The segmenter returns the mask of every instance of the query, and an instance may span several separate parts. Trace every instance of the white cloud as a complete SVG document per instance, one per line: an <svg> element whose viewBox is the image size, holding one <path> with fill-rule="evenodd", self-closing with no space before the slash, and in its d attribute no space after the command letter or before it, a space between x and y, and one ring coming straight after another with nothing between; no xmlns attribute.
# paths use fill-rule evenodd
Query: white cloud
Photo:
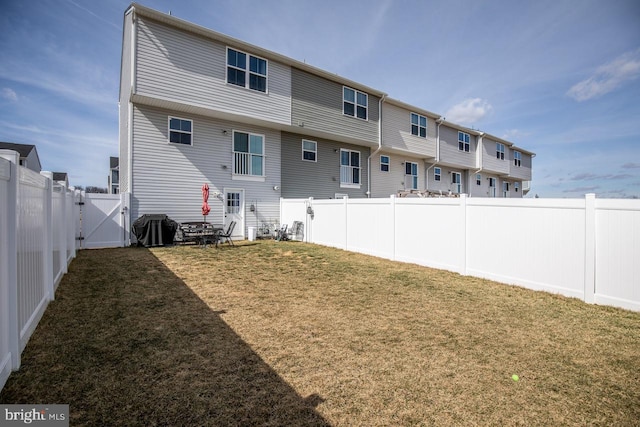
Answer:
<svg viewBox="0 0 640 427"><path fill-rule="evenodd" d="M623 54L614 60L599 67L592 76L576 84L568 90L567 95L578 101L584 101L604 95L616 89L627 82L636 79L640 74L640 49Z"/></svg>
<svg viewBox="0 0 640 427"><path fill-rule="evenodd" d="M1 97L10 101L14 101L14 102L18 100L18 97L15 91L9 88L3 88L0 94Z"/></svg>
<svg viewBox="0 0 640 427"><path fill-rule="evenodd" d="M478 121L490 113L494 109L487 101L480 98L471 98L463 101L449 109L445 114L448 121L464 124L472 124Z"/></svg>

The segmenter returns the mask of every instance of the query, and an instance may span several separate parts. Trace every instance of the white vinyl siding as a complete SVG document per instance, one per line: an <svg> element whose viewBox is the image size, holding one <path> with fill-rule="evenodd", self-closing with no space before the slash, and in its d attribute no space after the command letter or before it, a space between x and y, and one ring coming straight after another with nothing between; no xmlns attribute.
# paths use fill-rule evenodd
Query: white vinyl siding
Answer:
<svg viewBox="0 0 640 427"><path fill-rule="evenodd" d="M386 101L383 105L382 144L384 147L395 148L406 152L410 152L428 158L435 158L436 154L436 125L434 119L426 116L426 138L411 134L410 122L411 112L406 109Z"/></svg>
<svg viewBox="0 0 640 427"><path fill-rule="evenodd" d="M486 137L483 138L482 164L482 168L490 173L501 174L509 174L510 164L508 160L509 150L505 144L496 142ZM502 160L501 150L504 150L504 160Z"/></svg>
<svg viewBox="0 0 640 427"><path fill-rule="evenodd" d="M470 169L476 167L476 136L463 132L462 133L469 136L469 152L465 151L466 143L466 137L463 137L463 150L460 150L459 130L443 124L440 128L440 162L449 165L454 166L458 169ZM493 157L496 157L494 152Z"/></svg>
<svg viewBox="0 0 640 427"><path fill-rule="evenodd" d="M241 90L235 85L227 83L227 46L215 40L174 28L140 17L137 23L137 79L136 94L224 112L287 125L291 123L291 67L271 60L268 64L268 94L255 90Z"/></svg>

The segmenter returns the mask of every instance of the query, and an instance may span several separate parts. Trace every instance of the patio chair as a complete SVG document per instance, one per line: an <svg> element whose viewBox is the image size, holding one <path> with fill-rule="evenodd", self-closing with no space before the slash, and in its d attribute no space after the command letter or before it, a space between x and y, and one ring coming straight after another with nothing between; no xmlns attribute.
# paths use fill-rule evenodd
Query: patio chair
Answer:
<svg viewBox="0 0 640 427"><path fill-rule="evenodd" d="M227 230L219 234L219 241L222 243L226 242L230 244L232 246L234 246L233 240L231 238L234 229L236 224L236 221L231 221L231 222L228 227Z"/></svg>
<svg viewBox="0 0 640 427"><path fill-rule="evenodd" d="M289 240L289 237L287 231L288 225L284 224L277 230L275 238L278 241L282 241Z"/></svg>

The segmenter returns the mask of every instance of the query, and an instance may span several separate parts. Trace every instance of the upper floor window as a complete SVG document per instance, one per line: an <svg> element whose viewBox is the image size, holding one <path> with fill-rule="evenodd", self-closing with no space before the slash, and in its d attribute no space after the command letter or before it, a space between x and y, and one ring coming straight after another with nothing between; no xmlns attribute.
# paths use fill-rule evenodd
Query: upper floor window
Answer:
<svg viewBox="0 0 640 427"><path fill-rule="evenodd" d="M267 60L230 48L227 48L227 82L232 84L262 92L267 92Z"/></svg>
<svg viewBox="0 0 640 427"><path fill-rule="evenodd" d="M469 152L470 150L470 138L469 134L462 132L458 132L458 136L459 150L462 151Z"/></svg>
<svg viewBox="0 0 640 427"><path fill-rule="evenodd" d="M411 131L412 135L415 135L421 137L426 138L427 122L427 118L423 116L413 113L411 113Z"/></svg>
<svg viewBox="0 0 640 427"><path fill-rule="evenodd" d="M390 162L390 157L388 156L381 155L380 158L380 170L384 172L389 172Z"/></svg>
<svg viewBox="0 0 640 427"><path fill-rule="evenodd" d="M368 118L368 94L346 87L343 87L343 114L356 117L365 120Z"/></svg>
<svg viewBox="0 0 640 427"><path fill-rule="evenodd" d="M192 122L191 120L172 117L169 117L169 142L190 145L192 144Z"/></svg>
<svg viewBox="0 0 640 427"><path fill-rule="evenodd" d="M418 189L418 167L417 163L409 162L405 162L405 188L410 189Z"/></svg>
<svg viewBox="0 0 640 427"><path fill-rule="evenodd" d="M478 173L477 175L476 173L476 182L477 186L481 186L482 182L482 175Z"/></svg>
<svg viewBox="0 0 640 427"><path fill-rule="evenodd" d="M517 151L514 151L514 165L518 167L522 166L521 165L521 153Z"/></svg>
<svg viewBox="0 0 640 427"><path fill-rule="evenodd" d="M317 162L317 142L308 140L302 140L302 159L308 161Z"/></svg>
<svg viewBox="0 0 640 427"><path fill-rule="evenodd" d="M340 172L340 182L342 187L354 187L359 188L360 186L361 169L360 164L360 152L346 149L341 149Z"/></svg>
<svg viewBox="0 0 640 427"><path fill-rule="evenodd" d="M233 174L237 175L254 176L264 176L264 136L250 133L233 131L233 153L234 157L233 166Z"/></svg>
<svg viewBox="0 0 640 427"><path fill-rule="evenodd" d="M437 167L435 168L434 169L434 180L437 181L441 181L441 168Z"/></svg>
<svg viewBox="0 0 640 427"><path fill-rule="evenodd" d="M504 160L505 152L505 148L504 144L498 143L496 145L496 155L497 159Z"/></svg>

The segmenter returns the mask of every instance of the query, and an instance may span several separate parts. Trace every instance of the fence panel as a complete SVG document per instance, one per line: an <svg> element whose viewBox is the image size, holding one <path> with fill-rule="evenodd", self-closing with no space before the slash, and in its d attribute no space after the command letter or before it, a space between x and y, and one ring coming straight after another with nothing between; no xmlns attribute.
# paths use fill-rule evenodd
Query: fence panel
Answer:
<svg viewBox="0 0 640 427"><path fill-rule="evenodd" d="M337 200L313 200L314 218L311 223L311 233L315 243L343 249L347 249L347 238L346 205L348 198ZM298 220L304 221L304 218Z"/></svg>
<svg viewBox="0 0 640 427"><path fill-rule="evenodd" d="M349 225L346 230L347 249L353 251L386 258L393 258L394 233L390 226L393 222L393 208L389 200L383 199L351 199L347 205L347 210L346 214ZM358 221L352 221L348 218L356 218L361 219Z"/></svg>
<svg viewBox="0 0 640 427"><path fill-rule="evenodd" d="M595 302L610 305L616 305L631 309L640 310L640 202L636 200L606 200L596 200L596 258L595 275L596 279Z"/></svg>
<svg viewBox="0 0 640 427"><path fill-rule="evenodd" d="M15 314L16 288L12 285L15 281L15 264L15 253L10 249L15 249L15 223L15 206L7 202L15 199L15 194L11 194L13 185L13 192L15 193L15 182L17 174L10 161L0 156L0 389L3 387L13 367L12 360L13 348L17 346L17 328L10 327L16 323L13 318Z"/></svg>

